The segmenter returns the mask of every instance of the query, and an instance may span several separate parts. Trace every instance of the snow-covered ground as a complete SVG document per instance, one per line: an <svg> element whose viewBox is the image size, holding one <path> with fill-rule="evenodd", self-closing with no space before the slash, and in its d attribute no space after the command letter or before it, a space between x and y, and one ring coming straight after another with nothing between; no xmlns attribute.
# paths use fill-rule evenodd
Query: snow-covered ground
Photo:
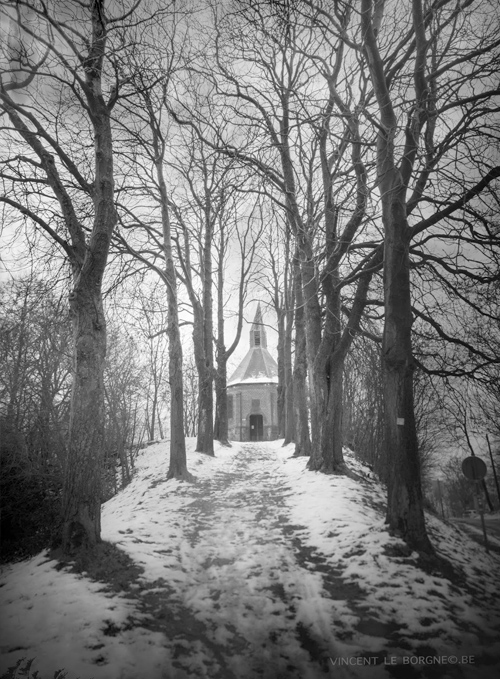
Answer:
<svg viewBox="0 0 500 679"><path fill-rule="evenodd" d="M216 449L215 459L193 452L195 442L188 440L188 465L197 480L195 484L165 480L168 467L168 442L161 442L142 451L133 483L103 506L103 538L126 552L144 571L123 593L64 568L45 554L5 568L0 577L0 675L20 658L36 658L33 667L44 677L53 676L55 669L66 668L69 679L179 679L196 676L217 679L314 679L322 676L375 678L410 677L489 679L500 674L500 604L496 593L500 575L500 558L486 552L458 529L429 516L429 530L435 547L462 574L460 584L419 567L417 554L409 554L402 542L388 535L384 525L384 493L366 469L349 456L349 463L363 479L359 481L307 471L305 458L291 458L293 447L281 448L281 442L241 444Z"/></svg>

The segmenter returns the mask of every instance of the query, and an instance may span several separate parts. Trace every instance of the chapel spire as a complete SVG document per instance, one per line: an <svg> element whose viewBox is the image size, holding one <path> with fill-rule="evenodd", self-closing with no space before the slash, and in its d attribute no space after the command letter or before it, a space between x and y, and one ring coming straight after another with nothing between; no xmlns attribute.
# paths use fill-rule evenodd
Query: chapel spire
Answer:
<svg viewBox="0 0 500 679"><path fill-rule="evenodd" d="M263 322L261 307L259 301L257 308L254 320L251 328L250 335L250 348L257 347L261 347L267 350L267 338L265 328Z"/></svg>

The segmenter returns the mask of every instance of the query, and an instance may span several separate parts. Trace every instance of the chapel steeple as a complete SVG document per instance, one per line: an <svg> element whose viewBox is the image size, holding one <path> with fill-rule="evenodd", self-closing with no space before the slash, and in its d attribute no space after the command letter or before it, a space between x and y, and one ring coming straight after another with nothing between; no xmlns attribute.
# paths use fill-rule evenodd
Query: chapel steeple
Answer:
<svg viewBox="0 0 500 679"><path fill-rule="evenodd" d="M263 324L262 314L261 307L259 301L257 308L255 316L250 332L250 348L261 347L267 350L267 338L265 328Z"/></svg>
<svg viewBox="0 0 500 679"><path fill-rule="evenodd" d="M275 360L267 348L267 339L260 302L250 329L249 338L250 346L245 356L228 380L227 385L228 413L228 430L230 438L241 441L252 441L275 440L278 436L278 366Z"/></svg>
<svg viewBox="0 0 500 679"><path fill-rule="evenodd" d="M260 384L267 383L273 384L278 382L278 368L276 362L267 349L267 338L263 320L261 308L259 303L250 332L250 346L248 352L234 372L230 377L228 381L228 387L243 383L248 384L256 383Z"/></svg>

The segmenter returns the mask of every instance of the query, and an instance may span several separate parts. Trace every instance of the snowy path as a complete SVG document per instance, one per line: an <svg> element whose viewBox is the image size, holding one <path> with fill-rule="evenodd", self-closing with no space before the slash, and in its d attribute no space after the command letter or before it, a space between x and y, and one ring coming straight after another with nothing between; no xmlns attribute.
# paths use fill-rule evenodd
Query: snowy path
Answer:
<svg viewBox="0 0 500 679"><path fill-rule="evenodd" d="M283 449L280 442L233 445L232 449L217 447L215 459L194 452L194 440L188 439L188 465L197 482L166 481L169 462L167 440L142 450L132 482L102 507L103 552L87 572L74 572L45 551L26 561L4 567L0 576L0 675L22 658L33 658L42 678L53 676L56 669L65 668L68 679L315 679L331 676L341 679L485 679L500 675L500 605L497 584L500 579L500 557L487 553L455 527L428 515L428 528L436 548L451 566L446 574L434 568L425 568L400 539L389 535L384 522L384 489L348 450L348 463L359 476L358 480L306 471L306 458L292 458L293 445Z"/></svg>
<svg viewBox="0 0 500 679"><path fill-rule="evenodd" d="M336 655L331 627L333 619L350 614L344 602L325 599L323 588L323 579L312 561L305 567L299 539L288 516L287 498L292 493L275 450L255 444L244 444L232 459L230 466L217 471L212 477L184 489L188 499L180 513L184 540L174 543L169 550L169 573L164 573L171 610L180 622L178 629L166 623L167 632L176 632L171 651L178 676L182 676L182 668L199 676L219 677L312 678L328 675L331 665L328 657ZM141 539L153 538L141 528ZM122 544L135 539L133 531ZM169 588L175 582L175 591Z"/></svg>

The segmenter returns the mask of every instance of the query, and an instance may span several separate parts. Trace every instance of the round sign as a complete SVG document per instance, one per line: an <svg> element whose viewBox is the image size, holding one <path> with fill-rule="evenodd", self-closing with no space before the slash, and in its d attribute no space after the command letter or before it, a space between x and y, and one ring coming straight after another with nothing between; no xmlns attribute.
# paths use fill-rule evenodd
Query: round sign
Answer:
<svg viewBox="0 0 500 679"><path fill-rule="evenodd" d="M486 465L483 460L475 456L468 456L462 463L462 471L466 477L472 480L482 480L486 475L487 469Z"/></svg>

